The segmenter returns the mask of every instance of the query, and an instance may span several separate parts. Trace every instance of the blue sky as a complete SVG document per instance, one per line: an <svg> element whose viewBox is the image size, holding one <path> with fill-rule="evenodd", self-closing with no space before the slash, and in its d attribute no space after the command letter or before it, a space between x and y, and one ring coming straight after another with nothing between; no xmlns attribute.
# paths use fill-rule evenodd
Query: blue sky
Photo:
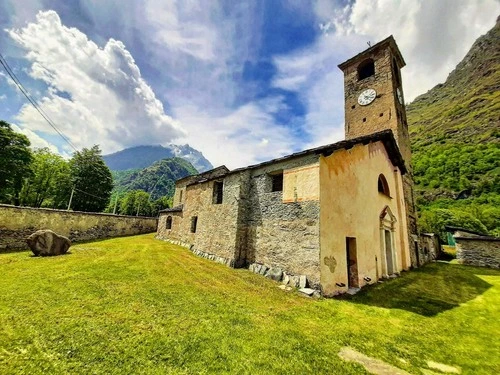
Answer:
<svg viewBox="0 0 500 375"><path fill-rule="evenodd" d="M273 158L299 150L343 139L343 77L337 65L366 48L368 41L375 43L393 34L408 65L402 70L405 96L407 102L441 82L463 57L475 39L492 27L500 10L498 0L380 0L346 1L327 0L249 1L79 0L72 1L0 0L0 51L28 90L64 134L79 148L99 144L105 154L128 147L147 144L189 144L202 152L215 165L225 164L232 169ZM69 155L72 150L26 101L9 79L0 70L0 117L28 136L36 147L47 146L63 154Z"/></svg>

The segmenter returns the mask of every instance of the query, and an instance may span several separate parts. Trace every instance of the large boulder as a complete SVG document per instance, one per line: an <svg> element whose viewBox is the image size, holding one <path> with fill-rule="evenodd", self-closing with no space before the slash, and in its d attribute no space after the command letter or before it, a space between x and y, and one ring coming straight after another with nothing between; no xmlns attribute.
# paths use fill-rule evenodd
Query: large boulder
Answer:
<svg viewBox="0 0 500 375"><path fill-rule="evenodd" d="M59 235L54 232L50 230L38 230L27 238L26 240L29 247L36 256L48 256L61 255L66 253L71 245L71 241L66 237Z"/></svg>

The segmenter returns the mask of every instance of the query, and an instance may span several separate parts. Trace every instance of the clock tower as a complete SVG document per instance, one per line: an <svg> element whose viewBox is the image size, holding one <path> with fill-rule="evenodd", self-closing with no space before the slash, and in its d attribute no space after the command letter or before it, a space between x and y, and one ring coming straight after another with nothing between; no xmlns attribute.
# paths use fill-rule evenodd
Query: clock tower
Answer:
<svg viewBox="0 0 500 375"><path fill-rule="evenodd" d="M409 241L411 250L412 266L418 266L419 260L418 252L416 215L414 203L410 144L400 69L405 66L405 62L393 37L389 36L385 39L339 65L344 74L345 108L345 138L349 139L372 134L384 130L390 129L393 133L408 171L403 177L403 186L407 216L408 227L410 236Z"/></svg>

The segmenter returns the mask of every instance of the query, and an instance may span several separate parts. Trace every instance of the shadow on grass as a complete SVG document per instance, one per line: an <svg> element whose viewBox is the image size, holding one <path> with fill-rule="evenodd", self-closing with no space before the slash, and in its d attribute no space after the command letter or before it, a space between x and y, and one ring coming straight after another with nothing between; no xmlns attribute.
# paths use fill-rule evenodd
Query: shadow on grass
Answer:
<svg viewBox="0 0 500 375"><path fill-rule="evenodd" d="M350 298L350 302L394 309L401 309L429 317L454 308L481 295L492 286L477 275L493 275L500 276L500 271L460 265L456 265L440 262L431 264L409 272L405 272L399 278L366 288L356 295Z"/></svg>

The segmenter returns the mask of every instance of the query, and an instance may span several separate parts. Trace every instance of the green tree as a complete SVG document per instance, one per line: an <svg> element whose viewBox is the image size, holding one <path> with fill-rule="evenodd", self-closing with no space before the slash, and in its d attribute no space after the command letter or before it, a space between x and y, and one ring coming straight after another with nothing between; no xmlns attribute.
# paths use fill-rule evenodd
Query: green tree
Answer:
<svg viewBox="0 0 500 375"><path fill-rule="evenodd" d="M69 163L71 180L74 191L71 207L75 211L100 212L104 210L108 204L113 186L113 181L111 173L109 169L104 162L101 155L101 151L97 145L89 149L84 148L83 150L75 153Z"/></svg>
<svg viewBox="0 0 500 375"><path fill-rule="evenodd" d="M66 205L69 197L70 185L70 172L68 163L60 155L53 153L47 148L38 149L33 152L32 173L30 178L25 179L20 195L20 204L33 207L50 207L59 206L56 198L60 195L64 196Z"/></svg>
<svg viewBox="0 0 500 375"><path fill-rule="evenodd" d="M133 190L127 192L119 201L119 213L123 215L144 216L155 216L154 208L155 209L153 204L150 200L150 194L144 191L140 190Z"/></svg>
<svg viewBox="0 0 500 375"><path fill-rule="evenodd" d="M172 203L172 197L169 198L165 196L159 198L152 202L151 207L152 205L152 216L158 216L160 210L162 210L171 207Z"/></svg>
<svg viewBox="0 0 500 375"><path fill-rule="evenodd" d="M19 195L23 184L23 180L31 175L31 163L33 158L30 148L29 150L30 143L27 137L21 134L14 132L9 124L4 121L0 121L0 201L6 203L12 203L19 206Z"/></svg>
<svg viewBox="0 0 500 375"><path fill-rule="evenodd" d="M489 232L484 224L470 213L459 209L453 209L431 208L423 211L420 216L419 223L421 231L424 232L436 233L440 236L441 240L446 240L446 226L450 226L459 227L483 233Z"/></svg>

